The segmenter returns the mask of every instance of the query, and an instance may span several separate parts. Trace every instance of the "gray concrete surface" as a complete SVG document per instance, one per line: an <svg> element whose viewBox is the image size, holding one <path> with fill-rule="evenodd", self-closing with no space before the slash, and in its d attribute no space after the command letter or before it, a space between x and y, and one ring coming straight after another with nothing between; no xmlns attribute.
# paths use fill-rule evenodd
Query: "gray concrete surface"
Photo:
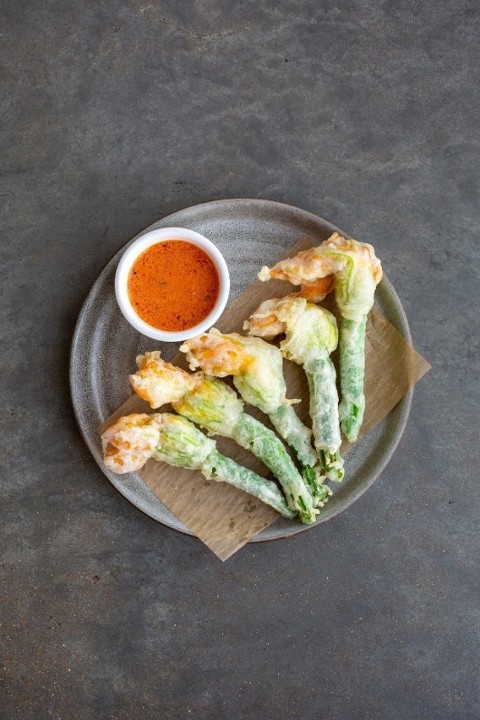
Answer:
<svg viewBox="0 0 480 720"><path fill-rule="evenodd" d="M479 128L479 5L473 0L294 2L131 0L86 2L5 0L2 4L1 315L1 671L0 716L3 720L76 719L327 720L473 720L479 718L478 474ZM286 541L249 546L223 565L199 542L164 528L127 503L108 483L89 455L75 424L69 399L68 362L70 339L81 304L103 264L132 235L162 215L196 202L225 197L261 197L287 202L319 214L380 249L384 266L404 302L416 346L434 366L416 388L410 420L398 451L378 482L342 516L318 529Z"/></svg>

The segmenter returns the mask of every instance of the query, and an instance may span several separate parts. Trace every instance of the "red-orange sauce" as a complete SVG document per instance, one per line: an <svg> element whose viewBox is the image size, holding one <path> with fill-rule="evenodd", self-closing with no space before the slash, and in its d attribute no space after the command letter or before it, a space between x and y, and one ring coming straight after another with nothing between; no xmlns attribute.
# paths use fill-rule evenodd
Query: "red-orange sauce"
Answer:
<svg viewBox="0 0 480 720"><path fill-rule="evenodd" d="M186 241L174 239L158 243L145 250L133 264L128 280L128 291L131 304L139 316L148 324L158 329L169 331L178 331L190 328L202 321L212 310L217 299L219 290L219 276L214 263L204 250Z"/></svg>

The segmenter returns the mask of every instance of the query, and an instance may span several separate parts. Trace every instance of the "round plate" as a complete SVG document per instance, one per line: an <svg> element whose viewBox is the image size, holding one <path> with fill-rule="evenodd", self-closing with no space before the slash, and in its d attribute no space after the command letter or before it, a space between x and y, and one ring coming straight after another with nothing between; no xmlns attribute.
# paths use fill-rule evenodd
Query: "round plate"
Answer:
<svg viewBox="0 0 480 720"><path fill-rule="evenodd" d="M127 376L134 368L136 355L151 349L152 341L136 332L122 316L115 299L114 280L117 264L128 242L106 265L95 282L80 313L73 338L70 365L70 377L73 406L81 432L96 462L113 485L136 507L162 524L187 534L192 534L159 500L136 474L116 475L104 467L98 426L122 404L131 392ZM272 264L305 234L318 244L335 231L343 232L319 217L301 209L273 201L252 199L227 199L195 205L167 216L150 226L130 241L151 230L166 226L175 226L193 229L212 240L220 249L228 264L232 283L229 303L239 296L255 279L260 266ZM306 526L281 518L256 536L253 541L271 540L291 535L315 526L337 515L363 494L379 475L391 457L402 435L410 409L413 390L410 390L394 410L348 453L345 460L345 481L337 487L316 525ZM376 292L376 308L411 342L411 338L407 320L399 299L389 281L384 277ZM155 344L168 361L177 353L179 344Z"/></svg>

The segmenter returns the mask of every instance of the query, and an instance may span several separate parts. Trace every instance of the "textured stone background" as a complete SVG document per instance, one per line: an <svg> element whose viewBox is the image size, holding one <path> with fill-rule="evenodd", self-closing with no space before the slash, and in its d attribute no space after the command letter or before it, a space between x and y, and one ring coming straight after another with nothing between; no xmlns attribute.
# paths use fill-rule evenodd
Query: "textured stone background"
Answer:
<svg viewBox="0 0 480 720"><path fill-rule="evenodd" d="M192 717L204 720L384 719L473 720L479 717L478 486L478 378L479 76L479 5L474 0L338 1L192 2L124 0L86 2L4 0L2 4L1 188L1 505L2 509L0 719L169 720ZM225 197L261 197L287 202L322 215L352 235L375 244L407 311L416 346L435 367L416 388L411 417L398 451L378 482L344 514L325 526L286 541L249 546L223 565L200 542L162 527L126 502L109 484L90 457L76 427L69 399L68 359L71 337L80 306L101 267L131 236L162 215L197 202Z"/></svg>

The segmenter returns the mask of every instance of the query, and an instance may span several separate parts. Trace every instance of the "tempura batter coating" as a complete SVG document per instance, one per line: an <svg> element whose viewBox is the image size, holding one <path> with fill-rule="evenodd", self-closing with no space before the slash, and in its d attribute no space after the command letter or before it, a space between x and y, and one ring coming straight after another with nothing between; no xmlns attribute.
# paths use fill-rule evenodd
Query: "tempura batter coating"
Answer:
<svg viewBox="0 0 480 720"><path fill-rule="evenodd" d="M102 445L105 463L108 468L118 474L134 472L140 469L153 454L158 444L160 436L159 431L149 414L132 414L121 418L102 433Z"/></svg>
<svg viewBox="0 0 480 720"><path fill-rule="evenodd" d="M321 301L330 289L334 288L336 300L343 317L353 319L368 314L373 304L375 289L383 275L381 264L375 254L374 248L370 244L343 237L334 232L331 237L318 246L302 251L295 256L281 261L272 268L263 267L258 274L260 280L277 279L286 280L293 284L302 286L302 292L312 290L309 300ZM327 283L324 288L320 285L316 297L312 289L322 278Z"/></svg>

